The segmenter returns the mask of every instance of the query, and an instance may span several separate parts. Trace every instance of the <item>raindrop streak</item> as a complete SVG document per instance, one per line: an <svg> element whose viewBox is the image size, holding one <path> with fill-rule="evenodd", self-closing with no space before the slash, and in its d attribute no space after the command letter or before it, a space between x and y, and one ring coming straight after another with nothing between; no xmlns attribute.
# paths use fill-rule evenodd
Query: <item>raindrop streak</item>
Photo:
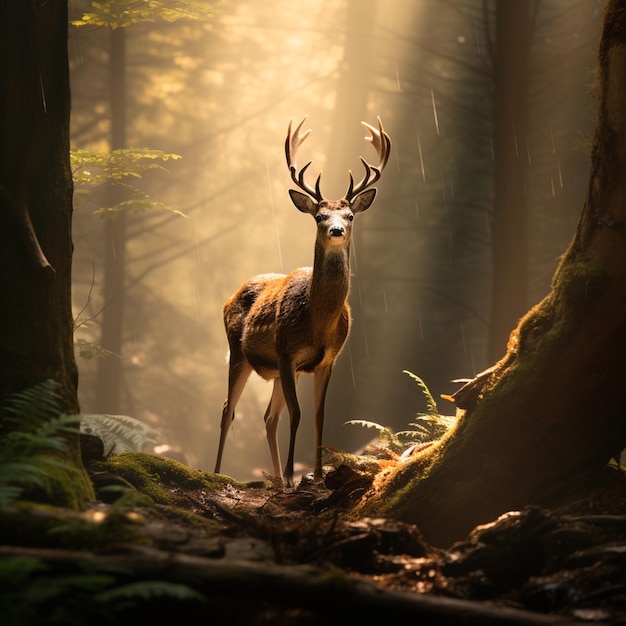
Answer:
<svg viewBox="0 0 626 626"><path fill-rule="evenodd" d="M266 171L268 187L270 202L275 230L276 234L277 248L279 259L281 271L283 271L284 267L281 247L279 230L275 212L275 205L273 197L269 165L268 161L266 159Z"/></svg>
<svg viewBox="0 0 626 626"><path fill-rule="evenodd" d="M385 313L388 314L388 303L386 293L385 285L383 283L382 289L383 293L383 297Z"/></svg>
<svg viewBox="0 0 626 626"><path fill-rule="evenodd" d="M201 283L198 278L202 265L201 252L197 236L197 231L193 217L194 216L190 216L189 224L191 231L191 237L193 241L195 263L190 259L191 265L192 265L190 273L194 278L193 292L194 304L194 314L196 322L196 327L201 328L201 322L199 313L200 307L200 303L202 296Z"/></svg>
<svg viewBox="0 0 626 626"><path fill-rule="evenodd" d="M365 323L363 320L362 324L363 328L362 333L365 346L365 352L366 358L369 358L369 346L367 332L365 328Z"/></svg>
<svg viewBox="0 0 626 626"><path fill-rule="evenodd" d="M351 264L352 262L351 278L353 279L353 283L356 287L356 291L358 295L359 306L363 309L362 293L360 285L357 259L355 243L354 238L351 241Z"/></svg>
<svg viewBox="0 0 626 626"><path fill-rule="evenodd" d="M399 71L397 63L395 63L395 67L397 86L399 92L403 91L402 90L399 75Z"/></svg>
<svg viewBox="0 0 626 626"><path fill-rule="evenodd" d="M449 260L452 261L453 259L453 254L452 254L454 247L453 228L452 230L451 222L448 215L446 213L446 219L448 239L448 244Z"/></svg>
<svg viewBox="0 0 626 626"><path fill-rule="evenodd" d="M558 171L560 188L563 189L563 181L562 172L559 159L557 159L557 167Z"/></svg>
<svg viewBox="0 0 626 626"><path fill-rule="evenodd" d="M356 389L356 380L355 376L354 365L352 357L352 353L349 344L348 346L348 353L350 368L352 382L352 386Z"/></svg>
<svg viewBox="0 0 626 626"><path fill-rule="evenodd" d="M447 199L446 190L446 186L444 178L443 173L444 172L440 171L440 176L441 190L444 209L444 213L448 213Z"/></svg>
<svg viewBox="0 0 626 626"><path fill-rule="evenodd" d="M416 308L418 327L420 340L423 342L424 340L424 335L423 331L421 313L419 305L417 305Z"/></svg>
<svg viewBox="0 0 626 626"><path fill-rule="evenodd" d="M439 134L439 128L437 112L435 99L433 90L431 87L431 97L433 110L434 118L437 134L438 136Z"/></svg>
<svg viewBox="0 0 626 626"><path fill-rule="evenodd" d="M551 140L552 146L552 153L555 154L556 154L556 150L555 141L553 133L553 131L551 123L550 122L549 127Z"/></svg>
<svg viewBox="0 0 626 626"><path fill-rule="evenodd" d="M425 169L423 159L421 144L420 138L418 133L417 137L419 157L423 181L425 182L426 181L425 174Z"/></svg>
<svg viewBox="0 0 626 626"><path fill-rule="evenodd" d="M463 352L465 356L466 360L468 356L466 338L464 330L463 320L462 319L458 321L460 322L461 339L463 348Z"/></svg>

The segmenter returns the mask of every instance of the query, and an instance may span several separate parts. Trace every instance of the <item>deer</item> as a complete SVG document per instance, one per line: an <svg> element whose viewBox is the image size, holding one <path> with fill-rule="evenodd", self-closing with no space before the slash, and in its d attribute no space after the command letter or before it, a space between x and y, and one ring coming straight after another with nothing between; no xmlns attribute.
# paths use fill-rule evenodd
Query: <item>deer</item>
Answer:
<svg viewBox="0 0 626 626"><path fill-rule="evenodd" d="M314 218L317 226L313 266L296 269L287 274L260 274L245 281L223 306L224 324L230 351L227 398L223 406L215 473L219 473L227 435L235 416L235 409L252 371L273 384L272 394L264 416L265 428L274 475L285 487L293 487L295 442L301 415L296 389L300 373L312 374L315 433L315 459L313 479L318 482L322 477L322 438L325 416L325 401L333 366L347 339L352 321L348 299L350 287L350 248L354 216L371 207L378 191L372 185L378 181L390 155L391 141L378 117L378 128L362 123L372 136L365 137L377 151L378 163L375 167L360 157L366 173L356 185L350 170L348 190L343 199L328 201L320 191L321 171L313 187L304 178L312 160L299 169L296 162L298 150L312 130L302 131L306 115L292 133L292 119L289 124L285 144L285 156L292 180L301 191L290 189L288 194L296 208ZM284 471L282 471L277 436L280 415L286 404L288 410L290 431L288 455Z"/></svg>

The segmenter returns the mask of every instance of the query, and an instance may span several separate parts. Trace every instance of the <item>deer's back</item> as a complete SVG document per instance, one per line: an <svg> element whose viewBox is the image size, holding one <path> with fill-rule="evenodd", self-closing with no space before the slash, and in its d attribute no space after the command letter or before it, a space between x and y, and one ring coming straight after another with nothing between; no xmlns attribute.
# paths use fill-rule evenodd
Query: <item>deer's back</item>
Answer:
<svg viewBox="0 0 626 626"><path fill-rule="evenodd" d="M267 379L278 377L278 363L279 353L289 353L297 371L310 372L321 365L333 363L348 335L350 314L347 302L342 305L332 325L326 320L315 320L308 303L308 292L313 268L300 268L287 275L275 274L258 275L246 281L224 306L224 317L227 334L232 353L234 347L238 347L258 374Z"/></svg>

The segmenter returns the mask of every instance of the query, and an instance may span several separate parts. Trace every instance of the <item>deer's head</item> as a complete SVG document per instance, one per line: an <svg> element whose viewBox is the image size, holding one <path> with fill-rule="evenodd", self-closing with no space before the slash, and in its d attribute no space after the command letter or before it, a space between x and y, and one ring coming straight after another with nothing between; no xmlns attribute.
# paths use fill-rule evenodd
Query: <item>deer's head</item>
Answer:
<svg viewBox="0 0 626 626"><path fill-rule="evenodd" d="M311 164L311 160L298 171L296 163L297 150L312 131L299 132L306 119L306 115L292 134L290 121L285 146L286 158L293 182L305 192L289 189L290 197L298 210L310 214L315 218L318 230L317 239L323 246L336 245L347 246L350 241L353 220L355 215L368 209L374 201L377 192L376 188L370 188L380 177L389 157L391 146L391 140L383 128L380 118L378 118L378 129L362 122L372 135L366 138L377 151L379 161L377 166L370 165L361 157L365 172L364 176L355 186L351 170L349 174L349 187L343 199L334 201L325 199L320 190L321 172L318 176L314 188L303 179L306 171Z"/></svg>

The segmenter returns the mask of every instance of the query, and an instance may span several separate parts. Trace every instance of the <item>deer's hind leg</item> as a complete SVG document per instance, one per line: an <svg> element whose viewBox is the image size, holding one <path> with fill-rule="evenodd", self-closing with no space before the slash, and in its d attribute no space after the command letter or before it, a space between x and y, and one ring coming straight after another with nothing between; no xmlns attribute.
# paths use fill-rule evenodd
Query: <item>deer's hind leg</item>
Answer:
<svg viewBox="0 0 626 626"><path fill-rule="evenodd" d="M271 398L264 416L266 431L266 435L271 458L274 476L278 478L282 478L282 473L279 449L278 446L277 431L281 413L285 405L285 399L280 378L275 378L273 384L273 389Z"/></svg>
<svg viewBox="0 0 626 626"><path fill-rule="evenodd" d="M231 353L229 368L228 387L228 395L223 407L220 430L220 437L215 469L215 473L219 473L220 471L225 442L231 425L235 416L235 409L251 373L252 368L247 360L242 353Z"/></svg>

